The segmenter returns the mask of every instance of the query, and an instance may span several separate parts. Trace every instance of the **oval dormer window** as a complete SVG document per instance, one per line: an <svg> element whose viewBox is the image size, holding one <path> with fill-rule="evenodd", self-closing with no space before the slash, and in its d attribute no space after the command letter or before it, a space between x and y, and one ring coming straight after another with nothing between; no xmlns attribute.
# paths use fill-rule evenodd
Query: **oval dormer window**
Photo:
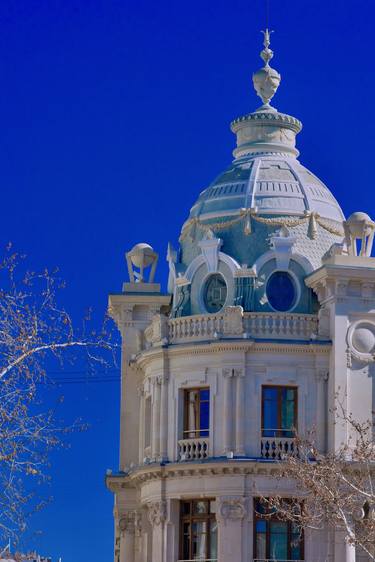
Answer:
<svg viewBox="0 0 375 562"><path fill-rule="evenodd" d="M212 274L207 280L204 287L204 305L208 313L213 313L217 312L222 309L225 303L227 296L227 286L225 280L221 274Z"/></svg>
<svg viewBox="0 0 375 562"><path fill-rule="evenodd" d="M282 271L277 271L269 277L266 288L266 293L269 304L275 311L285 312L290 310L296 305L297 291L296 284L293 278L289 273Z"/></svg>

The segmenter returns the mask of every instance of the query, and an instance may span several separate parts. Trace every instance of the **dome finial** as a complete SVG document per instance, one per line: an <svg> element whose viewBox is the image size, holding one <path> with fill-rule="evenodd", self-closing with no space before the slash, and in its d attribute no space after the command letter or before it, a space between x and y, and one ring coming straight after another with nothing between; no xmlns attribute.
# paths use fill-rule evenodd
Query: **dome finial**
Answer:
<svg viewBox="0 0 375 562"><path fill-rule="evenodd" d="M269 61L273 58L274 54L272 50L269 48L270 44L270 37L272 32L273 34L273 30L269 30L266 27L266 31L262 30L261 32L264 36L264 40L263 44L265 48L261 51L260 55L263 60L264 61L266 66L268 66Z"/></svg>
<svg viewBox="0 0 375 562"><path fill-rule="evenodd" d="M263 41L264 48L261 52L260 55L265 64L265 66L253 74L253 82L257 95L261 98L264 105L258 110L275 110L270 105L271 100L275 94L281 81L281 77L279 73L269 65L269 61L273 58L274 52L269 48L270 44L270 36L272 32L267 27L266 30L262 32L264 36L264 43Z"/></svg>

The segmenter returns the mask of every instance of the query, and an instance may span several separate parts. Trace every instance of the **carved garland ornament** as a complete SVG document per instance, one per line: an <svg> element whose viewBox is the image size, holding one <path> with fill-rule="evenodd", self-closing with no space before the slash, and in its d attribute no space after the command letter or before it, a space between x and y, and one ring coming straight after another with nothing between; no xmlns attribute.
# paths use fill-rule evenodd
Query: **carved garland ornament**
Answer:
<svg viewBox="0 0 375 562"><path fill-rule="evenodd" d="M330 233L337 236L344 237L344 230L338 223L320 217L319 213L313 212L305 212L304 216L300 218L289 216L284 216L272 218L267 218L259 216L256 209L251 208L241 209L238 217L229 220L206 224L197 217L190 219L186 224L180 236L180 241L183 241L190 232L191 239L195 237L195 230L197 227L206 232L210 231L214 232L227 229L244 220L245 220L244 233L248 236L252 231L252 220L259 223L274 226L285 226L291 228L298 226L307 222L309 223L308 236L312 239L316 239L317 235L317 224Z"/></svg>

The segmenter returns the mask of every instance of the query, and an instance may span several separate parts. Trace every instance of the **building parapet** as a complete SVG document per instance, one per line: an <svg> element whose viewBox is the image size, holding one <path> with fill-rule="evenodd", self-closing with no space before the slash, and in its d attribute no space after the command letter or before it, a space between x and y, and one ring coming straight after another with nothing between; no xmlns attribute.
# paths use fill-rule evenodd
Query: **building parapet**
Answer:
<svg viewBox="0 0 375 562"><path fill-rule="evenodd" d="M148 347L160 345L185 343L192 341L210 341L234 337L305 341L316 340L320 339L318 316L313 314L283 313L243 312L241 307L227 307L223 313L195 315L169 319L161 315L154 318L152 323L145 329L145 340Z"/></svg>

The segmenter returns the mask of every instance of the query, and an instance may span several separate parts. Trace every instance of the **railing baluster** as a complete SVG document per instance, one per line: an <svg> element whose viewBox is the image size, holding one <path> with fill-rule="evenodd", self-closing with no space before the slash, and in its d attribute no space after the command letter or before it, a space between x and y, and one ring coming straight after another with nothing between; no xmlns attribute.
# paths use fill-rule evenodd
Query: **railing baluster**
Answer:
<svg viewBox="0 0 375 562"><path fill-rule="evenodd" d="M209 454L209 437L203 437L205 438L198 437L200 438L188 439L183 439L178 441L178 458L180 461L184 461L208 458Z"/></svg>

